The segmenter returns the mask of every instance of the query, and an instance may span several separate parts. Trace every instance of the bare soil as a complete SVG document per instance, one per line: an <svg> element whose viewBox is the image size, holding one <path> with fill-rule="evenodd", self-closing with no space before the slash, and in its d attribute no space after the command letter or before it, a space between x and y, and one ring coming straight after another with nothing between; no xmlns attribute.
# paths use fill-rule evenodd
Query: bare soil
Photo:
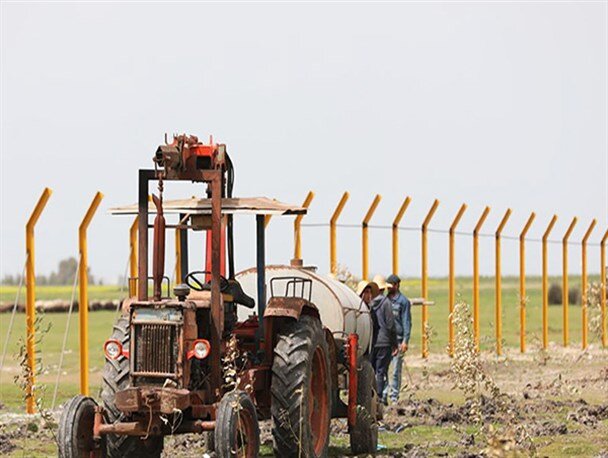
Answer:
<svg viewBox="0 0 608 458"><path fill-rule="evenodd" d="M399 402L386 408L380 426L380 449L376 457L419 457L442 456L476 457L483 456L551 456L608 457L608 351L594 348L583 351L552 346L547 352L532 348L524 355L510 349L505 356L497 357L489 353L482 354L482 368L499 389L498 395L480 391L477 396L467 398L455 388L450 357L434 354L425 360L415 355L407 355L403 379L404 384ZM9 413L0 405L0 456L56 456L53 427L38 416L31 418L24 415ZM180 437L170 437L165 440L165 457L203 457L204 442L201 436L189 435ZM332 420L330 456L349 456L347 425L344 420ZM262 422L262 456L272 456L272 441L269 422ZM474 411L480 411L481 422L476 421Z"/></svg>

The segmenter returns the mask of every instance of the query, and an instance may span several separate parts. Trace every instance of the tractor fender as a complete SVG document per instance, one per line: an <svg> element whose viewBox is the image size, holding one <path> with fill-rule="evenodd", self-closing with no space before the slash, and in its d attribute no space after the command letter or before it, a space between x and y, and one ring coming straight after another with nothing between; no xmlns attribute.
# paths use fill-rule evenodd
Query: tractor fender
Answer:
<svg viewBox="0 0 608 458"><path fill-rule="evenodd" d="M302 314L313 316L320 319L318 308L311 302L303 298L291 297L271 297L268 302L264 312L264 317L286 317L298 320Z"/></svg>

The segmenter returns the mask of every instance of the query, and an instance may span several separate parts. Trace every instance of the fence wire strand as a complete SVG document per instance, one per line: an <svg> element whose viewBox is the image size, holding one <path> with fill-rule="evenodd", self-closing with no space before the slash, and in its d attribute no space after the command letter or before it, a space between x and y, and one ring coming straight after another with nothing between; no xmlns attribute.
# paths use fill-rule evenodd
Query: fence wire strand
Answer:
<svg viewBox="0 0 608 458"><path fill-rule="evenodd" d="M3 371L6 354L8 350L9 342L14 322L15 315L24 281L27 262L29 255L30 254L26 254L26 260L25 260L17 292L13 306L5 340L2 356L0 363L0 373L4 372Z"/></svg>
<svg viewBox="0 0 608 458"><path fill-rule="evenodd" d="M59 382L61 374L67 342L71 317L73 311L73 307L75 299L75 293L78 282L79 273L81 261L81 256L79 255L76 272L75 273L70 304L68 312L64 334L62 347L58 366L56 379L52 401L51 410L54 409L57 395ZM79 308L83 307L83 304L79 304ZM84 304L85 308L89 304Z"/></svg>
<svg viewBox="0 0 608 458"><path fill-rule="evenodd" d="M335 225L337 228L358 229L362 227L361 223L357 224L345 223L340 223ZM420 232L422 227L411 226L399 226L397 230L407 232ZM330 227L330 223L301 223L302 227L318 228L323 227ZM386 225L367 225L371 229L392 230L394 226ZM449 230L445 229L427 228L427 231L432 233L449 234ZM520 241L520 236L501 235L501 239ZM467 236L473 237L472 232L458 231L454 231L454 235ZM542 238L523 238L527 242L542 243ZM493 233L480 233L478 235L485 238L494 238L497 236ZM560 239L547 239L547 243L554 244L561 244L564 242ZM579 241L572 241L568 240L567 245L579 246L583 243ZM599 247L600 243L594 242L590 242L586 245Z"/></svg>

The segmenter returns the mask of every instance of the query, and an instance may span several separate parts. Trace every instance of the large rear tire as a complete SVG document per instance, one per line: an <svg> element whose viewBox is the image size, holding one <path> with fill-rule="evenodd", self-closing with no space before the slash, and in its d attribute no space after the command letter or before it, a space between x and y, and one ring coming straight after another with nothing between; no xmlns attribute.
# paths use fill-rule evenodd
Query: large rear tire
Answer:
<svg viewBox="0 0 608 458"><path fill-rule="evenodd" d="M95 443L93 437L93 431L95 411L97 404L92 398L78 395L68 401L64 407L59 424L57 436L58 454L59 458L89 458L92 456L101 456L101 450L95 450Z"/></svg>
<svg viewBox="0 0 608 458"><path fill-rule="evenodd" d="M378 404L376 390L375 374L371 364L367 358L361 357L359 361L358 370L357 399L356 421L355 426L350 429L350 443L352 454L374 454L377 450L378 439L377 408Z"/></svg>
<svg viewBox="0 0 608 458"><path fill-rule="evenodd" d="M330 369L327 344L321 324L317 318L304 315L298 321L290 322L279 332L274 352L271 387L272 401L271 405L273 438L275 456L287 458L295 457L324 458L328 454L331 405L330 388L331 390Z"/></svg>
<svg viewBox="0 0 608 458"><path fill-rule="evenodd" d="M106 415L106 422L111 423L121 420L123 415L115 406L115 393L130 387L129 366L129 360L121 355L117 360L106 359L103 371L101 398ZM154 435L145 441L136 436L108 434L106 438L106 457L111 458L160 458L163 447L163 438ZM130 335L129 330L129 321L127 317L121 316L114 325L111 338L119 341L125 349L129 348Z"/></svg>
<svg viewBox="0 0 608 458"><path fill-rule="evenodd" d="M214 441L217 458L257 458L259 454L260 440L260 433L256 410L252 400L246 392L239 390L235 390L224 395L219 404L217 411L215 434Z"/></svg>

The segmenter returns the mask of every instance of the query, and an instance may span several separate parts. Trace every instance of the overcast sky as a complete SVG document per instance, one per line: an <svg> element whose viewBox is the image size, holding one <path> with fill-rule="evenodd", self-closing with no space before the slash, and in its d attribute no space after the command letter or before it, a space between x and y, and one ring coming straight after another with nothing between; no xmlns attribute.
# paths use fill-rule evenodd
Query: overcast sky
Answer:
<svg viewBox="0 0 608 458"><path fill-rule="evenodd" d="M482 232L493 232L507 207L514 209L504 234L517 235L532 210L538 214L529 236L539 238L554 212L560 216L552 238L561 238L573 215L580 218L572 239L578 240L593 217L599 221L591 241L596 244L608 226L607 2L517 2L366 4L25 4L1 3L1 275L20 272L24 261L24 223L45 185L54 191L36 230L37 272L48 274L61 258L77 254L77 227L97 189L106 196L89 230L90 260L93 273L111 283L123 274L127 260L129 218L108 216L107 208L136 201L138 168L152 167L151 157L166 133L185 132L226 143L236 167L236 195L269 196L298 204L310 189L317 193L305 222L326 222L344 190L352 194L340 221L359 224L376 192L384 197L371 224L389 225L406 194L413 198L402 225L418 227L435 197L442 201L430 227L446 229L463 201L470 205L459 229L470 232L486 204L493 208ZM291 217L269 225L269 261L286 263L292 256ZM328 228L306 228L303 235L304 261L328 269ZM359 228L339 230L339 260L357 274L361 272ZM390 230L374 230L371 239L371 272L390 273ZM419 276L419 232L401 232L401 273ZM252 219L237 221L237 268L254 264ZM447 235L432 233L430 239L430 274L445 275L447 271ZM471 238L458 236L458 273L471 274ZM481 245L481 273L490 274L493 268L493 238L483 238ZM505 240L504 273L517 273L517 242ZM528 272L540 273L540 246L530 242ZM551 245L551 273L560 273L560 247ZM591 273L599 270L599 249L592 245L589 258ZM580 272L580 247L572 247L572 272ZM190 263L193 271L202 258L202 238L201 251ZM180 186L181 195L189 196L197 190Z"/></svg>

